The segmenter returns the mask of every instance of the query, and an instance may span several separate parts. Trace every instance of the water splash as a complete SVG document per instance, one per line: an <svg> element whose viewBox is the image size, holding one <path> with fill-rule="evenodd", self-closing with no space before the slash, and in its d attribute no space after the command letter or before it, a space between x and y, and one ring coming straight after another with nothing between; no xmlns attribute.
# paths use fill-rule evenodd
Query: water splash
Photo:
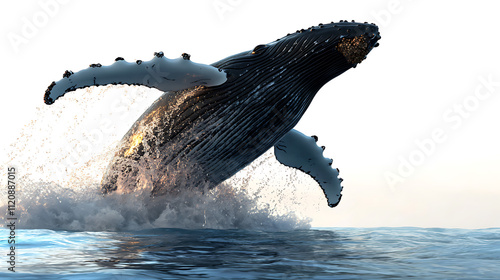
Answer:
<svg viewBox="0 0 500 280"><path fill-rule="evenodd" d="M113 193L104 196L100 191L100 181L119 140L140 115L162 92L141 87L119 86L81 90L80 94L65 96L57 105L38 107L36 116L23 130L16 142L10 147L9 160L2 166L15 165L18 171L18 202L19 224L20 228L46 228L51 229L97 231L137 230L147 228L213 228L218 229L237 228L271 230L284 230L309 227L311 219L306 213L316 210L323 201L323 196L313 180L291 168L280 166L270 150L249 166L212 190L202 186L194 186L174 195L168 195L152 198L148 189L125 194ZM0 207L6 209L5 201L1 200ZM93 91L89 95L83 91Z"/></svg>

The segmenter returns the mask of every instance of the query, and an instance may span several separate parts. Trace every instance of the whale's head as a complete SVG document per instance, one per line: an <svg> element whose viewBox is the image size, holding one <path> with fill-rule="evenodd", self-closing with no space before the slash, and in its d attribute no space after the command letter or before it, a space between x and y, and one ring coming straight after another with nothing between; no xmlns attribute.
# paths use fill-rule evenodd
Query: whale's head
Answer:
<svg viewBox="0 0 500 280"><path fill-rule="evenodd" d="M335 23L321 24L289 34L271 43L258 45L249 51L234 55L213 64L214 66L227 71L230 77L239 77L248 73L253 76L261 72L267 76L271 74L276 82L281 78L292 79L298 82L302 81L313 86L316 91L325 83L351 68L355 67L365 59L367 55L373 48L378 46L378 41L381 37L378 28L375 24L341 21Z"/></svg>
<svg viewBox="0 0 500 280"><path fill-rule="evenodd" d="M378 28L375 24L341 21L336 23L322 24L305 29L299 30L280 39L268 45L268 49L269 53L279 53L288 52L291 58L295 58L301 55L305 57L319 55L324 59L331 57L343 57L349 66L354 67L365 59L367 54L374 48L378 46L378 41L381 37ZM266 47L261 45L256 47L252 52L253 55L263 51Z"/></svg>
<svg viewBox="0 0 500 280"><path fill-rule="evenodd" d="M283 143L290 149L279 160L282 164L304 170L317 180L325 193L330 207L336 206L340 202L342 188L336 174L327 163L321 166L308 166L301 161L297 162L290 158L293 150L298 153L304 152L307 145L297 141L291 141L290 131L298 122L321 87L332 79L361 63L374 47L378 47L378 41L381 37L378 28L375 24L342 21L337 23L321 24L289 34L271 43L257 45L251 50L234 55L212 64L227 74L227 82L214 89L215 94L211 94L211 100L236 100L234 107L239 106L239 109L226 110L230 112L241 112L238 118L238 127L252 127L251 136L247 138L258 143L263 152L276 143ZM286 147L275 148L275 154L278 159L280 153L286 150ZM311 175L317 169L327 170L321 175ZM322 156L322 148L316 147L322 159L316 162L327 162ZM243 147L250 141L239 141ZM304 158L311 160L311 152ZM291 148L290 142L296 143L295 147ZM300 137L311 141L310 137ZM245 149L240 147L241 155ZM288 141L283 138L286 133ZM254 155L254 151L248 153Z"/></svg>

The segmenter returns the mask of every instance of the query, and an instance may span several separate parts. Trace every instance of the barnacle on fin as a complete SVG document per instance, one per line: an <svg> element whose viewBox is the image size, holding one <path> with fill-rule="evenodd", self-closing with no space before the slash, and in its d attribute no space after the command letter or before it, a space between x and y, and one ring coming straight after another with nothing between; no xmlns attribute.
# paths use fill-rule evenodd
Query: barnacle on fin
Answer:
<svg viewBox="0 0 500 280"><path fill-rule="evenodd" d="M66 70L63 75L63 78L68 78L73 74L75 74L70 70Z"/></svg>

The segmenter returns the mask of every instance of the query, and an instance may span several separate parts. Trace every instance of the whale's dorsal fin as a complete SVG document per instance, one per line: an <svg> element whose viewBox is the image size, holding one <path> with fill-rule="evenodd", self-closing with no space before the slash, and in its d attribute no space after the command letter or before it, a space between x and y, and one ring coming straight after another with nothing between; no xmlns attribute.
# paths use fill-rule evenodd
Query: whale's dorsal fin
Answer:
<svg viewBox="0 0 500 280"><path fill-rule="evenodd" d="M296 130L292 130L279 140L274 147L275 156L278 161L286 166L298 169L309 175L319 184L323 191L330 207L335 207L340 201L342 188L341 183L343 180L338 177L340 171L331 167L332 160L323 157L323 153L324 147L320 147L316 144L317 138L316 136L309 137Z"/></svg>
<svg viewBox="0 0 500 280"><path fill-rule="evenodd" d="M202 85L209 86L220 85L226 81L226 74L213 66L191 62L189 54L183 54L182 58L170 59L164 57L163 52L155 53L155 57L149 61L144 61L128 62L120 57L116 58L114 64L107 66L103 66L100 64L91 64L89 68L77 72L67 71L63 74L63 79L52 83L45 92L44 100L46 104L50 104L54 103L56 99L62 96L66 93L78 89L93 86L125 84L130 85L140 85L155 88L161 91L176 91Z"/></svg>

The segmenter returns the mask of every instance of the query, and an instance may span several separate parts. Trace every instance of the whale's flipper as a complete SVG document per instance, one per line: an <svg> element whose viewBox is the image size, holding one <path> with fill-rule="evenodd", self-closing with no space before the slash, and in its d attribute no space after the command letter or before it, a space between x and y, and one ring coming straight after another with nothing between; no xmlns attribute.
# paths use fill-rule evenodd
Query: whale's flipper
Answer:
<svg viewBox="0 0 500 280"><path fill-rule="evenodd" d="M213 66L191 62L189 54L183 54L182 58L174 59L169 59L163 56L163 52L155 53L155 57L149 61L145 61L127 62L121 57L116 58L114 63L109 66L103 66L100 64L91 64L89 68L77 72L67 71L63 74L63 79L52 83L45 92L44 101L49 105L55 102L56 99L68 92L87 87L113 84L142 85L164 91L177 91L202 85L209 86L214 86L222 84L226 81L226 74Z"/></svg>
<svg viewBox="0 0 500 280"><path fill-rule="evenodd" d="M323 190L329 206L333 207L337 206L340 201L342 188L341 183L343 180L338 177L340 171L331 167L332 160L323 157L323 153L324 147L320 147L316 144L317 138L316 136L309 137L296 130L291 129L274 147L275 158L281 163L287 166L299 169L315 179Z"/></svg>

